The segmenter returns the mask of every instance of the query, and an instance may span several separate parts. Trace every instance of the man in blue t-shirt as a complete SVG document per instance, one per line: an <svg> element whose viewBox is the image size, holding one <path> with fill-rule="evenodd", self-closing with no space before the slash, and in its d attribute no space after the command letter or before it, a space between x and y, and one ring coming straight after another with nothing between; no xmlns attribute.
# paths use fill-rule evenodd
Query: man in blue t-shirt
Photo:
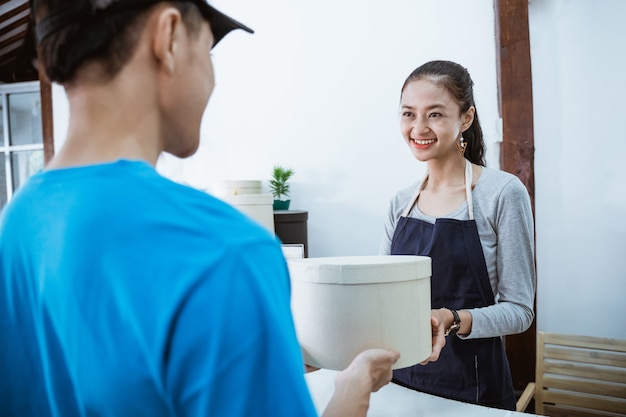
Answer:
<svg viewBox="0 0 626 417"><path fill-rule="evenodd" d="M215 83L209 50L232 29L251 30L214 9L202 0L167 2L144 0L33 0L40 63L49 79L64 85L71 111L66 142L44 172L33 176L1 214L0 231L0 416L29 416L312 416L316 413L304 380L304 368L289 308L289 280L278 240L230 207L208 195L162 178L154 169L159 154L164 151L185 158L198 148L200 120ZM375 348L362 353L337 377L335 393L324 414L328 416L365 416L370 394L389 382L398 353Z"/></svg>

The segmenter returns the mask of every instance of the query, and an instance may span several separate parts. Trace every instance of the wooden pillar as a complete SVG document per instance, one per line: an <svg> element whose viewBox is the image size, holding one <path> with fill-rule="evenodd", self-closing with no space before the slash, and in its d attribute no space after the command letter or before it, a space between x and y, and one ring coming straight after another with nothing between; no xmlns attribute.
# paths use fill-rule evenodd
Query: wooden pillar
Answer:
<svg viewBox="0 0 626 417"><path fill-rule="evenodd" d="M44 164L47 165L54 155L55 151L54 146L53 119L52 102L52 92L51 83L44 77L40 77L40 94L41 104L42 126L42 131L44 150Z"/></svg>
<svg viewBox="0 0 626 417"><path fill-rule="evenodd" d="M44 163L46 166L53 157L55 153L54 144L53 119L52 90L51 82L49 81L41 64L39 64L38 69L40 88L41 115L42 117L42 139L44 147ZM30 36L32 36L32 30L29 29ZM32 39L33 45L34 43L34 39Z"/></svg>
<svg viewBox="0 0 626 417"><path fill-rule="evenodd" d="M534 148L533 125L532 80L528 18L528 0L494 0L496 29L499 99L499 107L503 128L503 139L500 158L502 170L512 173L518 176L525 185L530 195L533 213L534 214ZM536 326L534 321L532 325L525 333L506 337L506 348L513 377L515 390L522 390L528 382L534 381L536 350Z"/></svg>

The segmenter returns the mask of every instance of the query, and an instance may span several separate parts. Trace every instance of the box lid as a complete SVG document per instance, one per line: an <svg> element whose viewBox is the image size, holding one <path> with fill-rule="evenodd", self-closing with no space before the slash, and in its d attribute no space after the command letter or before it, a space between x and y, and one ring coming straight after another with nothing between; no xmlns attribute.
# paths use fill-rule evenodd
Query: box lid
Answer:
<svg viewBox="0 0 626 417"><path fill-rule="evenodd" d="M270 194L239 194L237 195L224 195L218 198L231 204L236 206L247 205L267 205L271 206L273 202L273 196Z"/></svg>
<svg viewBox="0 0 626 417"><path fill-rule="evenodd" d="M217 187L228 188L261 188L262 184L262 180L217 180L213 182L213 186Z"/></svg>
<svg viewBox="0 0 626 417"><path fill-rule="evenodd" d="M210 192L218 197L224 197L243 194L260 194L262 189L262 181L258 180L218 180L213 182L209 190Z"/></svg>
<svg viewBox="0 0 626 417"><path fill-rule="evenodd" d="M424 256L400 255L390 256L365 256L327 257L296 259L288 260L289 271L292 280L325 284L370 284L396 282L430 278L431 274L431 258Z"/></svg>

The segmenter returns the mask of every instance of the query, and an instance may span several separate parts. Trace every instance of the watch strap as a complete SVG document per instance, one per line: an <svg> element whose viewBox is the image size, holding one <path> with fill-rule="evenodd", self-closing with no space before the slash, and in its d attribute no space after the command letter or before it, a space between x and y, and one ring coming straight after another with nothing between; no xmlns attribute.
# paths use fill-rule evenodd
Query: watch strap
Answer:
<svg viewBox="0 0 626 417"><path fill-rule="evenodd" d="M445 336L454 335L456 335L459 330L460 330L461 326L461 320L459 315L457 311L453 309L445 307L447 309L452 313L453 317L453 323L445 332Z"/></svg>

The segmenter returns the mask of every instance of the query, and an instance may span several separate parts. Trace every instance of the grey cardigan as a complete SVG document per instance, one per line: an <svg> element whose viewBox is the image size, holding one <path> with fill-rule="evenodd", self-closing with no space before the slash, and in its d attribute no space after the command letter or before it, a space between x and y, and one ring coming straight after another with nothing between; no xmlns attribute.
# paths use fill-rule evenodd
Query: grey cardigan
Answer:
<svg viewBox="0 0 626 417"><path fill-rule="evenodd" d="M472 315L472 333L461 337L469 339L491 337L520 333L526 330L532 322L534 315L533 309L536 283L534 256L534 225L529 195L523 184L516 176L499 170L483 167L482 172L472 192L475 219L487 267L490 283L497 303L492 306L468 310ZM422 182L418 181L398 192L391 200L389 207L379 254L390 255L391 242L398 220ZM467 201L457 209L444 217L462 220L469 220ZM416 203L408 215L434 224L436 218L422 213Z"/></svg>

